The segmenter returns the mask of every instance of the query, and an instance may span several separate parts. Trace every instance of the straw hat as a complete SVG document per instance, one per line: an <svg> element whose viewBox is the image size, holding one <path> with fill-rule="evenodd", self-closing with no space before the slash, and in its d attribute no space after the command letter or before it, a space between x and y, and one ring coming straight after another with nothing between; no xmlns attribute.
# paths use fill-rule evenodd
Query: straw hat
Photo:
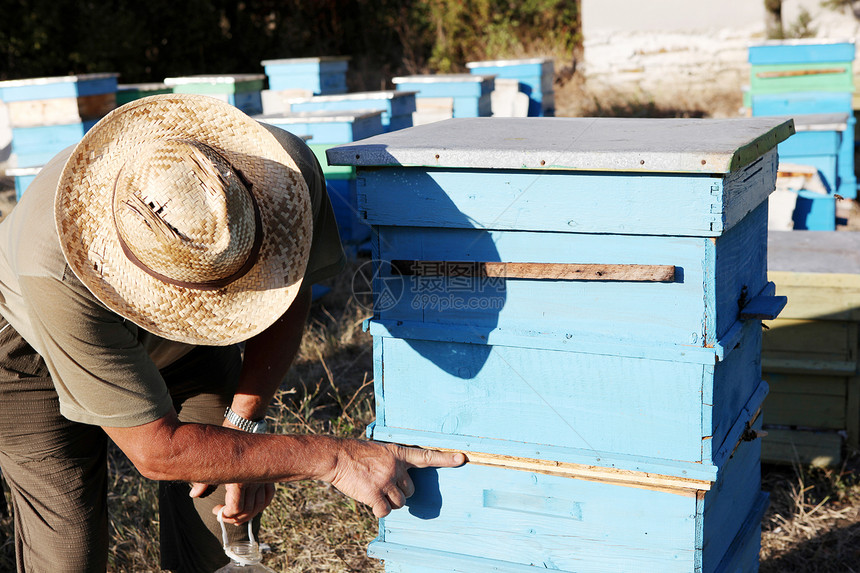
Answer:
<svg viewBox="0 0 860 573"><path fill-rule="evenodd" d="M210 97L184 94L150 96L127 104L111 112L82 137L64 168L55 197L55 220L63 252L71 269L93 294L109 308L147 330L168 339L195 344L224 345L250 338L268 327L284 313L298 293L306 267L312 237L312 211L307 185L293 159L266 128L233 106Z"/></svg>

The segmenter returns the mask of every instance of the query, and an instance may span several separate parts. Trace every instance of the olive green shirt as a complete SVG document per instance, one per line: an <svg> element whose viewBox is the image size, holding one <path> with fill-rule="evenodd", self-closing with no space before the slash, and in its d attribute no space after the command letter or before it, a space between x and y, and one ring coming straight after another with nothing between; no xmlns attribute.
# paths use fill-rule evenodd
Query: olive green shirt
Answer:
<svg viewBox="0 0 860 573"><path fill-rule="evenodd" d="M29 186L16 206L0 225L0 313L9 323L46 361L59 397L61 413L71 421L113 427L130 427L154 421L167 413L172 406L169 390L159 371L190 351L193 346L165 339L148 332L108 309L79 281L66 263L60 246L53 213L55 191L64 166L73 149L69 147L51 160ZM300 139L280 130L277 137L297 163L308 185L313 208L313 238L309 260L303 284L307 287L340 271L345 259L321 169L311 151Z"/></svg>

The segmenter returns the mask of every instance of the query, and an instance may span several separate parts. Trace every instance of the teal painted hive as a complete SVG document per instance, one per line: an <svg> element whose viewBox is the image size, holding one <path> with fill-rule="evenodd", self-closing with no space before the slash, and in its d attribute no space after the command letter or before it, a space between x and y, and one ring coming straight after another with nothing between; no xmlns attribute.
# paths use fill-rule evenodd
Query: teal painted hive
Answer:
<svg viewBox="0 0 860 573"><path fill-rule="evenodd" d="M469 463L462 468L412 471L418 489L405 508L383 519L369 553L384 560L388 572L482 571L755 571L766 496L760 492L759 410L768 388L761 378L761 319L775 316L784 304L766 278L767 198L774 188L777 165L776 146L793 132L793 122L775 119L715 120L649 120L552 118L503 119L485 118L442 121L329 149L329 163L355 166L375 254L374 313L367 326L374 337L376 420L368 435L377 440L467 452Z"/></svg>
<svg viewBox="0 0 860 573"><path fill-rule="evenodd" d="M857 182L854 167L854 136L856 121L853 114L853 62L855 58L855 45L853 41L838 41L822 39L805 39L801 40L773 40L749 47L749 61L751 65L749 98L753 116L819 114L848 113L848 122L843 132L837 159L837 174L833 192L850 199L857 198Z"/></svg>
<svg viewBox="0 0 860 573"><path fill-rule="evenodd" d="M263 110L261 93L266 79L265 74L235 74L233 75L199 75L165 78L164 83L175 93L185 93L205 95L216 98L231 104L250 115L261 114Z"/></svg>

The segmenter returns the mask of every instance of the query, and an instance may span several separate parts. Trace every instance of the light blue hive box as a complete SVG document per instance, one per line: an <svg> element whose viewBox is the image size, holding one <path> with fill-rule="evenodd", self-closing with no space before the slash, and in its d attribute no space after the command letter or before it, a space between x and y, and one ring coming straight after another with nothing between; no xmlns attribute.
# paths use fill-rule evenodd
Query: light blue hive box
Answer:
<svg viewBox="0 0 860 573"><path fill-rule="evenodd" d="M550 116L554 115L555 106L553 85L554 79L554 61L550 58L523 59L480 61L466 63L470 73L484 75L493 75L498 79L514 79L519 81L519 91L529 96L529 104L528 115L533 117Z"/></svg>
<svg viewBox="0 0 860 573"><path fill-rule="evenodd" d="M324 111L300 112L289 114L253 116L259 121L271 124L297 135L310 137L309 146L319 161L323 171L342 240L349 245L365 242L370 237L370 229L357 206L357 194L355 174L355 168L351 166L330 166L325 156L326 150L336 145L361 140L384 132L381 118L383 112L376 110Z"/></svg>
<svg viewBox="0 0 860 573"><path fill-rule="evenodd" d="M441 118L458 118L487 117L491 115L491 94L494 88L494 76L474 74L427 74L396 77L391 80L399 91L416 91L416 113L413 121L416 125L428 122L422 115L428 115L434 120Z"/></svg>
<svg viewBox="0 0 860 573"><path fill-rule="evenodd" d="M394 131L412 126L412 115L416 108L415 97L416 93L412 91L390 90L360 92L329 96L319 96L307 98L296 98L287 100L290 112L332 112L362 110L378 110L382 112L381 118L383 126L386 132Z"/></svg>
<svg viewBox="0 0 860 573"><path fill-rule="evenodd" d="M341 94L347 92L346 75L350 57L336 56L320 57L277 59L265 60L261 62L268 80L268 89L272 91L305 91L312 95L328 95Z"/></svg>
<svg viewBox="0 0 860 573"><path fill-rule="evenodd" d="M374 338L376 421L369 433L374 440L464 451L472 461L462 468L413 470L417 491L404 508L384 518L369 550L391 572L663 571L670 572L756 570L765 494L760 491L759 409L768 390L760 372L761 318L775 316L784 304L766 278L767 198L774 188L777 166L776 146L793 132L792 122L772 119L696 120L547 118L445 120L329 149L329 163L356 166L366 220L373 226L374 313L367 326Z"/></svg>
<svg viewBox="0 0 860 573"><path fill-rule="evenodd" d="M797 133L778 145L778 152L781 163L799 164L813 167L817 170L829 192L824 194L802 189L797 191L798 195L794 215L794 230L834 231L836 227L836 198L839 178L838 171L838 162L843 136L848 126L849 117L848 113L832 113L830 114L797 114L794 118Z"/></svg>
<svg viewBox="0 0 860 573"><path fill-rule="evenodd" d="M5 104L8 112L12 135L11 151L14 156L16 195L20 197L40 167L49 161L56 153L77 142L98 120L116 107L117 73L100 73L71 76L33 78L0 82L0 98Z"/></svg>

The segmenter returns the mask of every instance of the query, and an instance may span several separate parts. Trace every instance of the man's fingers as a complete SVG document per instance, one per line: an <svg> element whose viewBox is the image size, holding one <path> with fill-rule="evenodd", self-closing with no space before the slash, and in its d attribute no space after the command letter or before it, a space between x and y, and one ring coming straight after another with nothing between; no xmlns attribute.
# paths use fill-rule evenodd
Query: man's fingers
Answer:
<svg viewBox="0 0 860 573"><path fill-rule="evenodd" d="M193 498L201 497L205 497L214 491L215 486L211 486L207 484L199 483L192 483L190 493L189 491L189 496Z"/></svg>
<svg viewBox="0 0 860 573"><path fill-rule="evenodd" d="M415 487L413 482L408 473L401 481L398 485L400 490L406 498L411 497L415 491Z"/></svg>
<svg viewBox="0 0 860 573"><path fill-rule="evenodd" d="M404 506L406 501L406 497L399 487L393 487L386 492L386 496L392 509L398 509Z"/></svg>
<svg viewBox="0 0 860 573"><path fill-rule="evenodd" d="M466 459L464 453L443 452L425 449L408 447L401 447L400 454L401 459L413 467L423 468L426 467L456 467L465 463Z"/></svg>

